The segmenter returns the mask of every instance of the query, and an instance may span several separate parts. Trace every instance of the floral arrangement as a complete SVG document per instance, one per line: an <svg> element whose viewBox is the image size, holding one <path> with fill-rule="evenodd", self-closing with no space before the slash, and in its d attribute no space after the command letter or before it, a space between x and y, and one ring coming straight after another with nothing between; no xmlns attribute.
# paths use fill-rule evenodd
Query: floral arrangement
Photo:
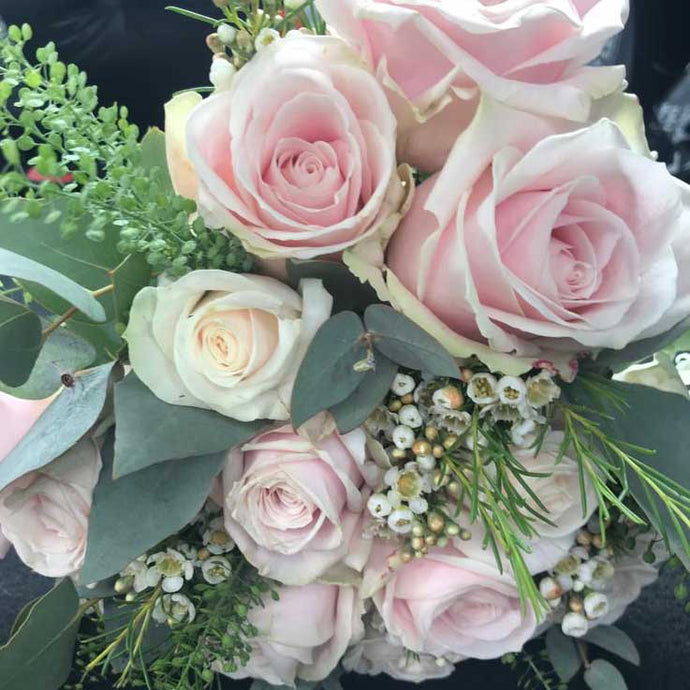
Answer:
<svg viewBox="0 0 690 690"><path fill-rule="evenodd" d="M0 543L36 572L58 580L52 591L24 609L0 655L0 689L85 688L93 677L111 675L115 687L203 690L226 676L277 686L334 689L345 671L416 681L447 676L465 659L504 659L526 690L559 690L580 675L592 690L621 690L626 684L613 659L640 663L634 644L614 623L662 567L679 569L678 597L686 598L690 519L689 414L683 336L690 323L690 190L657 162L647 146L639 102L625 92L624 69L589 64L628 18L628 0L216 0L209 16L174 7L168 9L209 25L210 85L178 93L165 107L166 128L141 134L122 105L102 106L83 71L61 62L53 44L31 49L32 28L12 26L0 43L0 144L5 163L0 179L0 275Z"/></svg>

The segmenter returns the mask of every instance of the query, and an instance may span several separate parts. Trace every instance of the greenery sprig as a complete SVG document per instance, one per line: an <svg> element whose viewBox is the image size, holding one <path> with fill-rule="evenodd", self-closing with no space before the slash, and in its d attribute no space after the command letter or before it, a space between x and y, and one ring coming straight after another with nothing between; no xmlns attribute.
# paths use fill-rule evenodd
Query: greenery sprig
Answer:
<svg viewBox="0 0 690 690"><path fill-rule="evenodd" d="M108 233L119 233L118 251L125 257L137 253L144 254L155 272L179 276L197 268L224 268L236 271L250 270L251 260L237 239L222 232L209 230L200 218L193 219L196 203L175 194L168 176L161 144L152 133L141 141L138 127L129 121L127 107L121 106L99 107L96 87L87 85L87 76L74 65L62 63L52 42L36 50L34 62L25 56L25 45L32 37L32 29L26 24L21 27L11 26L0 42L0 147L6 161L0 179L0 198L4 212L14 221L42 217L49 223L59 222L65 237L82 233L86 240L102 243ZM29 178L24 164L32 166L42 179Z"/></svg>

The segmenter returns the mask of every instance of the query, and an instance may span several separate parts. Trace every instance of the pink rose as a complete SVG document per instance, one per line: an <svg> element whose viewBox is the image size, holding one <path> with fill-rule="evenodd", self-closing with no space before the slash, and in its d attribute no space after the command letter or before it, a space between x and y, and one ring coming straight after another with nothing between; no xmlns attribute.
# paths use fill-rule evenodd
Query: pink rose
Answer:
<svg viewBox="0 0 690 690"><path fill-rule="evenodd" d="M592 97L600 97L619 89L625 73L623 67L591 67L586 65L600 53L606 41L622 29L629 13L627 0L350 0L317 0L317 6L334 31L357 47L392 96L397 117L409 123L403 126L402 159L431 172L438 169L476 106L479 90L516 108L582 121L587 120ZM451 107L458 126L446 127L452 121L443 111ZM421 125L430 118L430 126L417 133L411 118ZM444 126L439 128L431 124L440 117Z"/></svg>
<svg viewBox="0 0 690 690"><path fill-rule="evenodd" d="M365 457L365 436L360 429L341 436L334 431L315 443L297 434L288 426L260 435L242 447L231 451L223 473L224 508L226 529L244 555L262 574L287 584L306 584L312 582L340 561L360 571L368 556L368 542L361 539L361 521L366 498L363 468Z"/></svg>
<svg viewBox="0 0 690 690"><path fill-rule="evenodd" d="M398 174L395 152L396 122L380 85L346 44L337 38L292 33L260 51L237 75L230 90L220 92L203 101L192 112L187 122L187 153L198 177L198 200L200 211L211 227L225 227L238 236L253 253L266 258L307 258L336 253L377 232L389 233L399 220L400 211L411 185Z"/></svg>
<svg viewBox="0 0 690 690"><path fill-rule="evenodd" d="M0 462L8 455L25 435L50 403L52 399L40 400L27 400L16 398L0 391ZM0 559L6 555L11 545L2 533L2 525L0 521Z"/></svg>
<svg viewBox="0 0 690 690"><path fill-rule="evenodd" d="M16 480L0 491L0 521L4 534L14 547L21 560L34 571L48 577L61 577L75 574L80 569L85 555L89 513L91 508L93 491L98 480L101 464L100 452L95 442L89 438L84 438L58 459L37 471L32 472Z"/></svg>
<svg viewBox="0 0 690 690"><path fill-rule="evenodd" d="M460 657L484 659L496 658L506 653L519 651L535 632L537 623L533 609L529 606L523 617L516 583L508 573L500 574L496 567L468 558L451 548L436 549L423 559L414 560L389 572L385 571L386 555L392 551L390 546L377 543L368 568L374 572L365 573L364 592L377 582L384 585L373 594L373 599L388 632L406 648L413 652L456 660Z"/></svg>
<svg viewBox="0 0 690 690"><path fill-rule="evenodd" d="M690 195L688 186L673 178L663 165L647 156L639 107L634 99L618 95L597 104L598 114L609 116L588 127L576 130L568 121L543 118L484 100L471 127L462 135L442 172L421 184L410 211L387 246L387 286L374 283L404 313L438 338L454 356L463 357L475 353L492 368L514 374L528 369L539 360L549 359L568 377L571 357L585 349L622 348L630 342L665 332L690 313ZM370 278L375 268L354 254L347 262L356 273ZM497 353L514 353L522 359L509 358Z"/></svg>
<svg viewBox="0 0 690 690"><path fill-rule="evenodd" d="M361 604L353 587L322 584L313 584L298 587L290 586L279 588L279 601L267 600L264 607L254 607L249 614L249 620L258 630L258 635L252 639L252 650L248 664L237 671L226 674L235 679L251 677L261 679L272 685L285 685L294 687L296 680L315 681L323 680L334 670L349 645L359 639L363 633Z"/></svg>

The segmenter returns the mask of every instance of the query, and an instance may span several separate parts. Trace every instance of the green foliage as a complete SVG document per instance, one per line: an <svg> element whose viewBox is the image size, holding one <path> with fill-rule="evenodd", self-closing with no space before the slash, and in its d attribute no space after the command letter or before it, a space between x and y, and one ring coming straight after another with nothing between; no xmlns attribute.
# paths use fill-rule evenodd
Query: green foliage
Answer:
<svg viewBox="0 0 690 690"><path fill-rule="evenodd" d="M39 469L60 456L76 444L79 439L95 425L104 406L114 363L109 363L73 378L18 444L0 465L0 489L31 471Z"/></svg>
<svg viewBox="0 0 690 690"><path fill-rule="evenodd" d="M403 315L386 305L372 305L365 312L364 321L376 349L393 361L409 369L424 372L433 376L459 378L460 374L459 369L454 360L438 342L438 341Z"/></svg>
<svg viewBox="0 0 690 690"><path fill-rule="evenodd" d="M106 315L103 307L91 293L70 279L47 266L13 252L0 248L0 275L9 276L17 280L37 283L63 299L94 321L101 322L106 321Z"/></svg>
<svg viewBox="0 0 690 690"><path fill-rule="evenodd" d="M367 359L367 349L364 339L364 327L359 317L353 312L341 312L324 323L317 332L300 367L293 390L291 407L293 425L297 428L317 413L341 402L351 395L364 378L365 371L357 368L357 364Z"/></svg>
<svg viewBox="0 0 690 690"><path fill-rule="evenodd" d="M112 479L112 441L104 446L104 467L95 490L90 518L86 556L80 576L84 582L100 581L118 572L134 559L170 535L177 532L190 522L203 506L209 494L212 482L223 466L225 453L174 460L147 468L116 480Z"/></svg>
<svg viewBox="0 0 690 690"><path fill-rule="evenodd" d="M25 609L15 625L11 638L0 650L0 690L58 690L68 678L72 664L72 656L82 612L78 609L79 598L70 579L63 579L52 590Z"/></svg>
<svg viewBox="0 0 690 690"><path fill-rule="evenodd" d="M31 372L29 379L19 387L6 386L0 383L0 390L16 397L37 400L44 399L52 395L62 387L62 376L74 376L77 371L84 370L92 364L96 356L94 348L88 343L66 329L62 328L54 331L47 337Z"/></svg>
<svg viewBox="0 0 690 690"><path fill-rule="evenodd" d="M366 373L356 389L344 400L331 407L330 410L336 421L340 433L346 433L362 425L377 406L383 401L387 394L398 370L397 365L380 353L376 353L374 357L374 368Z"/></svg>
<svg viewBox="0 0 690 690"><path fill-rule="evenodd" d="M34 63L25 56L24 47L30 32L11 30L0 43L0 144L10 167L0 178L0 197L11 201L3 206L11 221L18 222L31 218L59 222L62 235L67 238L77 235L80 242L115 242L120 264L130 254L142 254L153 271L181 275L196 268L227 268L247 271L251 262L236 238L206 228L201 219L191 220L197 204L174 193L161 153L161 132L149 135L160 140L154 144L149 138L140 144L138 127L129 122L127 107L99 107L96 88L87 84L86 74L73 65L61 63L53 42L37 49ZM24 159L48 180L34 183L25 176L22 163ZM68 175L72 178L63 185L57 181Z"/></svg>
<svg viewBox="0 0 690 690"><path fill-rule="evenodd" d="M549 659L561 681L566 683L573 679L582 666L582 659L579 653L576 643L573 638L565 635L558 626L554 625L547 632L545 639L546 648Z"/></svg>
<svg viewBox="0 0 690 690"><path fill-rule="evenodd" d="M510 667L517 674L517 689L522 690L567 690L567 683L561 683L551 663L546 650L541 649L534 652L523 651L516 654L509 654L502 657L502 662Z"/></svg>
<svg viewBox="0 0 690 690"><path fill-rule="evenodd" d="M619 670L611 663L602 659L595 659L585 671L584 676L585 683L592 690L627 690L627 686L623 677Z"/></svg>
<svg viewBox="0 0 690 690"><path fill-rule="evenodd" d="M593 482L599 498L601 527L604 535L609 505L614 507L638 524L649 523L666 538L672 550L690 570L690 488L690 470L683 451L690 442L690 401L677 394L663 392L650 387L617 382L581 375L565 392L571 404L562 406L566 435L563 451L570 448L575 459L580 463L581 475L587 474ZM644 513L644 518L624 500L628 495L632 496Z"/></svg>
<svg viewBox="0 0 690 690"><path fill-rule="evenodd" d="M583 639L583 641L601 648L625 660L632 664L639 666L640 662L640 655L634 643L624 631L616 627L604 625L600 625L591 629Z"/></svg>
<svg viewBox="0 0 690 690"><path fill-rule="evenodd" d="M0 296L0 351L2 355L0 359L0 381L12 387L22 386L28 379L39 355L42 339L42 329L39 317L24 305L4 297Z"/></svg>
<svg viewBox="0 0 690 690"><path fill-rule="evenodd" d="M117 420L115 447L114 477L121 477L163 461L222 452L242 443L257 434L266 426L266 422L260 421L244 423L221 415L213 411L181 406L169 405L159 399L131 372L124 380L115 386L115 412Z"/></svg>

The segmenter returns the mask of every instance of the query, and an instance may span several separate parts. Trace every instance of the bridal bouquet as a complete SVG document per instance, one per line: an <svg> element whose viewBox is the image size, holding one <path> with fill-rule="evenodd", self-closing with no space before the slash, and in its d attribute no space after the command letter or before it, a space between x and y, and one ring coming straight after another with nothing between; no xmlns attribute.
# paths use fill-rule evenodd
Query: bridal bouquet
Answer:
<svg viewBox="0 0 690 690"><path fill-rule="evenodd" d="M13 550L31 570L58 580L51 592L25 608L0 653L1 690L81 689L97 676L110 674L115 687L197 690L218 686L222 677L255 679L257 687L334 688L345 671L416 681L447 676L465 659L503 659L525 690L560 690L580 676L592 690L625 689L616 661L640 663L635 644L614 624L661 567L676 569L678 599L686 599L690 546L690 401L679 371L690 314L690 192L649 152L639 102L625 92L624 68L590 64L628 17L625 0L216 0L208 16L175 7L171 10L209 25L210 84L176 94L165 107L166 127L140 135L123 105L101 106L83 71L61 62L54 44L31 48L32 28L12 26L0 43L0 145L5 161L0 180L0 275L0 551Z"/></svg>

